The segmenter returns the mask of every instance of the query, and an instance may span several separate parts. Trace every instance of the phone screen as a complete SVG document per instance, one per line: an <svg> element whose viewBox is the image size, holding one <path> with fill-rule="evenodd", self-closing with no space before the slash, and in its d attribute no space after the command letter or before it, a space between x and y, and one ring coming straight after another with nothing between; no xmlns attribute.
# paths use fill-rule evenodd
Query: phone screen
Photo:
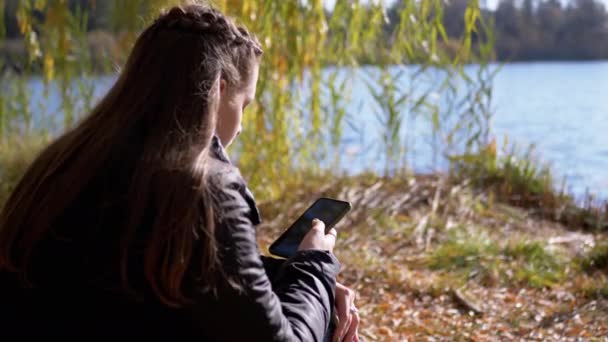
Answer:
<svg viewBox="0 0 608 342"><path fill-rule="evenodd" d="M296 253L299 245L304 237L312 227L312 220L316 218L324 222L326 226L326 232L330 230L350 209L350 203L326 198L321 198L314 203L294 222L292 226L285 231L272 245L269 250L273 254L284 257L289 257Z"/></svg>

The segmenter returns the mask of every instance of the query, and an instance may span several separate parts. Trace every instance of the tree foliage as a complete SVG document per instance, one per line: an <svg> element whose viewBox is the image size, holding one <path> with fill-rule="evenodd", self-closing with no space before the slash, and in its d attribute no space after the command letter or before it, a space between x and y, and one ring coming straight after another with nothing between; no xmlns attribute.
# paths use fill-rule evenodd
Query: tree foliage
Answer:
<svg viewBox="0 0 608 342"><path fill-rule="evenodd" d="M298 168L317 170L340 166L346 146L343 133L346 129L359 131L358 137L373 143L373 152L381 158L387 174L409 169L408 155L417 138L410 127L431 124L435 156L441 157L452 152L474 149L489 142L491 82L493 75L487 64L492 54L493 38L491 27L480 14L478 1L469 1L462 16L463 28L460 36L449 39L443 24L444 6L442 0L402 1L400 9L389 14L381 2L341 0L328 12L322 0L296 1L254 0L215 0L215 5L245 25L260 38L265 52L260 72L257 99L245 116L246 129L232 151L242 164L250 182L265 195L279 195L285 183ZM70 126L95 103L94 91L100 82L100 76L110 74L122 65L137 35L158 13L160 9L181 2L176 0L29 0L19 1L5 0L0 6L4 11L6 34L25 45L23 53L0 60L0 68L18 71L0 73L4 88L0 98L0 136L42 127L48 121L62 122L49 130L54 133ZM356 101L367 102L369 109L363 114L353 104L353 94ZM464 71L468 62L478 62L479 68L474 73ZM40 76L46 88L41 95L34 91ZM373 63L373 68L362 67Z"/></svg>
<svg viewBox="0 0 608 342"><path fill-rule="evenodd" d="M496 58L501 61L520 60L573 60L608 59L608 13L604 5L598 0L572 0L566 4L559 0L500 0L495 10L483 10L483 16L495 23L494 31L496 38ZM452 0L446 3L444 10L444 23L447 34L451 37L460 37L465 30L464 23L462 19L470 2L466 0ZM398 0L389 10L390 16L394 17L402 3Z"/></svg>

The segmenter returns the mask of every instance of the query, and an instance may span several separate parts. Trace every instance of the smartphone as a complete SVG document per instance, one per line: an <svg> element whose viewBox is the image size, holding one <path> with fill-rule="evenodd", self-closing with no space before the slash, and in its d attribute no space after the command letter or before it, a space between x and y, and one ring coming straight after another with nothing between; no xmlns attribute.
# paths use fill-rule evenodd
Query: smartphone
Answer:
<svg viewBox="0 0 608 342"><path fill-rule="evenodd" d="M334 227L351 209L351 205L349 202L328 198L319 198L287 229L283 233L269 248L269 252L274 255L279 257L288 258L296 254L301 241L312 227L312 221L316 218L324 222L326 226L326 233Z"/></svg>

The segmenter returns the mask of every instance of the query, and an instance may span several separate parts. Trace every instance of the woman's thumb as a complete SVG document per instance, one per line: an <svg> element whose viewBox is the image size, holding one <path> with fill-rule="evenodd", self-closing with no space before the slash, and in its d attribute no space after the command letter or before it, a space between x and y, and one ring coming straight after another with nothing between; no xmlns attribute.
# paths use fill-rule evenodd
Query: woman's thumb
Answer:
<svg viewBox="0 0 608 342"><path fill-rule="evenodd" d="M312 229L316 230L324 234L325 226L324 222L320 220L315 218L314 220L313 218L312 225L313 223Z"/></svg>

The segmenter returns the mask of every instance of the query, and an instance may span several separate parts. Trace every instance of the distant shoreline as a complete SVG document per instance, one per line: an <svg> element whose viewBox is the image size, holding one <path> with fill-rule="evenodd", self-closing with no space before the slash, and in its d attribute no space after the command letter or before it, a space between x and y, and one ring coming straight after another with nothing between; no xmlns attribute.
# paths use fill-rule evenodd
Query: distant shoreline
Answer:
<svg viewBox="0 0 608 342"><path fill-rule="evenodd" d="M92 31L87 34L88 52L91 58L92 71L96 74L102 75L110 73L117 61L121 60L125 58L125 51L121 48L116 36L106 31ZM19 74L25 67L23 62L28 60L26 47L23 39L14 39L5 39L0 41L0 75L10 69ZM557 58L531 59L494 59L489 63L503 64L536 63L555 63L608 62L608 58L578 58L566 59L555 57ZM39 73L42 67L41 63L38 62L30 66L30 72ZM359 66L374 66L379 64L363 61ZM477 63L469 63L469 65L473 65Z"/></svg>

